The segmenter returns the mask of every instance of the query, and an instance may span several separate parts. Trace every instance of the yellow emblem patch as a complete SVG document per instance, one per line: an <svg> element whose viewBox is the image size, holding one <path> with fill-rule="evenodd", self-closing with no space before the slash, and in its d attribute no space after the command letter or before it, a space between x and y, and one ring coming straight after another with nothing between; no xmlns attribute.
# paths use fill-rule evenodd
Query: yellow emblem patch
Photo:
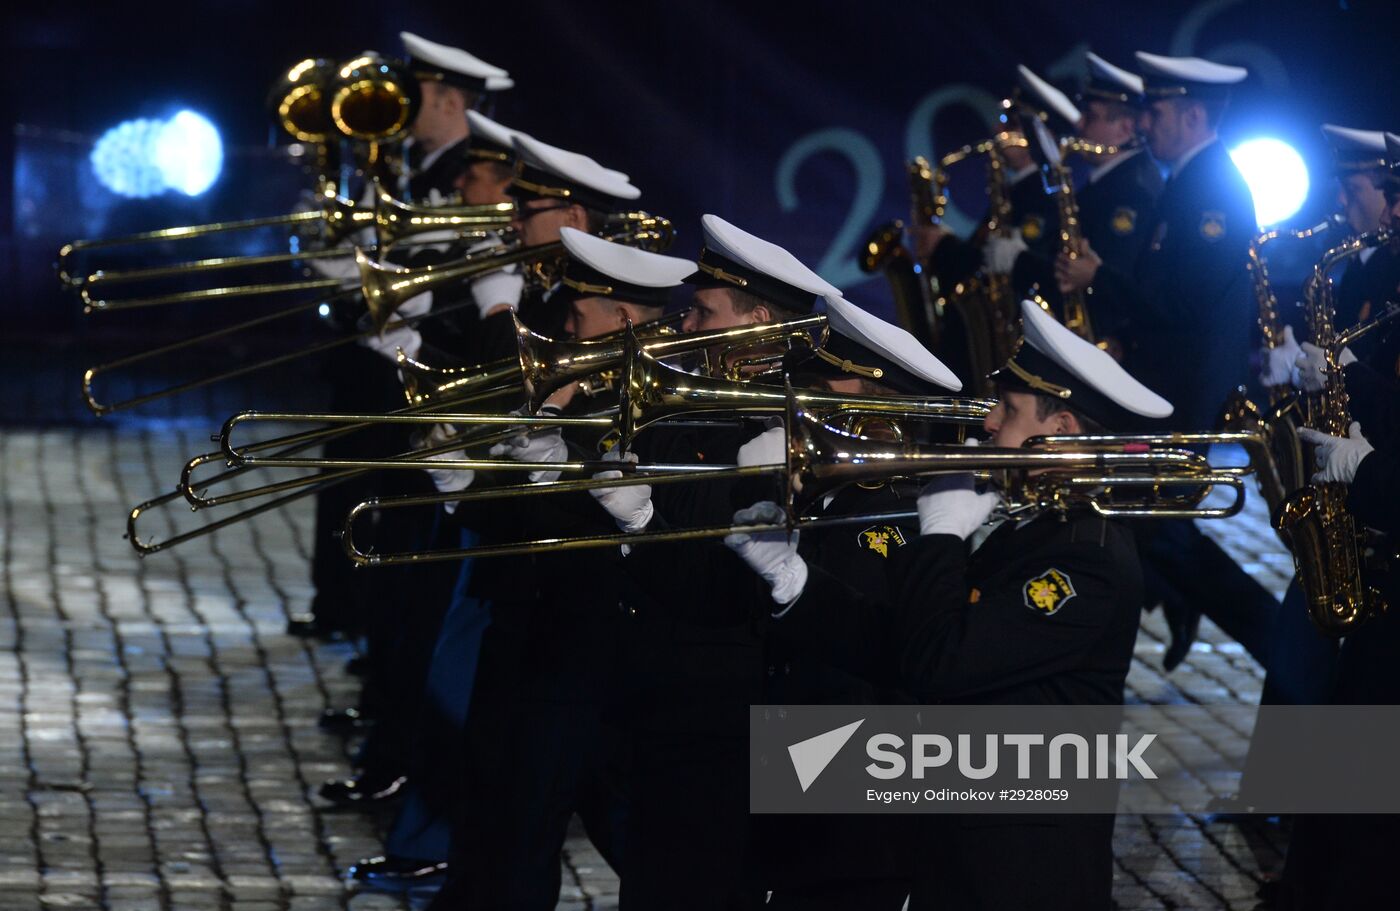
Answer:
<svg viewBox="0 0 1400 911"><path fill-rule="evenodd" d="M1111 229L1120 236L1128 236L1135 230L1137 213L1134 209L1127 207L1120 207L1115 211L1111 221Z"/></svg>
<svg viewBox="0 0 1400 911"><path fill-rule="evenodd" d="M1200 235L1208 241L1215 242L1226 235L1226 221L1225 214L1220 211L1211 210L1203 213L1200 225Z"/></svg>
<svg viewBox="0 0 1400 911"><path fill-rule="evenodd" d="M1028 242L1033 242L1037 240L1042 236L1044 228L1044 219L1036 215L1030 215L1025 218L1020 227L1023 239Z"/></svg>
<svg viewBox="0 0 1400 911"><path fill-rule="evenodd" d="M899 528L889 525L878 525L867 528L858 534L858 546L874 551L883 557L888 557L890 546L901 547L907 542Z"/></svg>
<svg viewBox="0 0 1400 911"><path fill-rule="evenodd" d="M1069 577L1057 569L1051 569L1027 581L1023 587L1024 602L1027 607L1051 616L1062 608L1066 602L1076 596L1076 592Z"/></svg>

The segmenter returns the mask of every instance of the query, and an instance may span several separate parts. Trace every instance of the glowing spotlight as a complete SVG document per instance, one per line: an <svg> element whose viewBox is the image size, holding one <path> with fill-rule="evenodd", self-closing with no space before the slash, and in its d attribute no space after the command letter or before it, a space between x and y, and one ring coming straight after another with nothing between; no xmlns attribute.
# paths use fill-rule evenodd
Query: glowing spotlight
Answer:
<svg viewBox="0 0 1400 911"><path fill-rule="evenodd" d="M1244 176L1253 197L1259 227L1267 227L1281 223L1295 214L1302 208L1309 190L1309 175L1301 155L1288 144L1273 138L1257 138L1242 143L1230 151L1231 158Z"/></svg>
<svg viewBox="0 0 1400 911"><path fill-rule="evenodd" d="M149 154L155 136L163 126L163 122L146 119L137 119L124 122L106 131L96 143L90 156L94 172L101 183L116 194L131 198L145 198L157 195L167 189L164 176Z"/></svg>
<svg viewBox="0 0 1400 911"><path fill-rule="evenodd" d="M131 198L147 198L173 189L193 197L205 192L217 178L222 168L223 150L218 132L206 118L192 111L183 110L167 120L137 119L125 121L106 131L96 143L90 156L95 175L103 185L116 194Z"/></svg>
<svg viewBox="0 0 1400 911"><path fill-rule="evenodd" d="M169 187L190 196L196 196L208 190L222 170L223 151L219 133L208 119L193 111L182 110L165 123L156 138L154 149L155 161Z"/></svg>
<svg viewBox="0 0 1400 911"><path fill-rule="evenodd" d="M331 306L326 303L321 303L318 308L318 313L322 318L326 318L330 317L332 310Z"/></svg>

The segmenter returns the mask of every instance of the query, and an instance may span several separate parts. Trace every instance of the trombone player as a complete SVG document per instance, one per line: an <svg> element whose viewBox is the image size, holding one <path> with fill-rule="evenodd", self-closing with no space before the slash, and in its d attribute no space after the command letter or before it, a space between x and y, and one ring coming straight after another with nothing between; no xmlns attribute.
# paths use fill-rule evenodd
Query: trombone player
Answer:
<svg viewBox="0 0 1400 911"><path fill-rule="evenodd" d="M774 909L854 908L899 911L909 893L914 856L907 819L887 816L754 816L755 865L761 872L763 889L773 892L766 907ZM842 298L826 298L826 311L832 330L823 357L795 352L787 364L794 385L858 395L941 397L962 388L961 381L909 333L866 312ZM886 513L903 516L857 525L811 529L800 535L801 558L830 572L837 580L877 602L889 599L886 566L917 538L920 531L914 509L919 485L908 479L892 479L885 483L848 485L823 501L821 517ZM906 700L901 688L882 679L877 683L807 655L776 636L765 637L765 702L772 704L870 704ZM739 465L783 463L786 445L786 428L777 425L739 449ZM862 434L883 438L913 433L913 428L881 420L859 427ZM750 509L737 513L736 522L765 522L772 518ZM769 599L765 591L749 594L761 604Z"/></svg>
<svg viewBox="0 0 1400 911"><path fill-rule="evenodd" d="M625 708L632 733L631 809L622 901L640 908L709 909L760 905L763 898L750 873L747 792L747 706L761 700L764 672L760 614L755 613L749 573L730 551L717 544L687 542L636 546L621 562L624 590L623 658L633 696ZM774 321L812 312L819 298L839 294L835 288L785 250L711 214L703 216L704 244L690 282L696 287L684 330L713 330ZM710 481L668 486L631 485L591 492L617 527L628 533L696 525L726 525L733 513L735 483ZM754 430L736 427L708 429L655 427L639 437L635 453L613 455L647 462L733 464Z"/></svg>
<svg viewBox="0 0 1400 911"><path fill-rule="evenodd" d="M615 549L531 556L476 564L469 590L489 604L491 620L484 637L473 694L467 722L463 795L454 829L447 881L432 908L495 907L553 909L558 901L560 856L570 818L577 812L594 844L614 868L625 875L631 861L622 852L628 818L621 792L623 746L614 715L621 630L620 552ZM695 265L690 261L623 246L564 225L558 231L568 256L550 304L566 311L565 329L573 339L593 339L658 319ZM585 493L461 504L453 516L489 541L608 531L607 517ZM531 462L597 458L597 435L572 428L527 432L490 451L517 460L526 471ZM615 396L584 399L570 383L549 399L542 414L576 413L616 404ZM559 473L529 472L531 482L554 481ZM467 477L452 485L439 469L440 487L465 488Z"/></svg>
<svg viewBox="0 0 1400 911"><path fill-rule="evenodd" d="M975 490L971 476L946 476L926 485L915 501L920 535L890 555L885 601L841 583L830 567L811 563L784 533L733 536L727 542L769 585L770 634L812 659L831 663L876 681L892 675L918 701L1017 704L1120 704L1137 634L1143 582L1132 534L1118 522L1098 517L1087 509L1072 510L1063 522L1051 516L1001 522L977 547L967 542L994 515L1000 496ZM1112 816L1034 816L1030 817L922 817L913 876L910 911L948 907L1106 909L1111 906ZM1022 348L994 375L1000 399L984 424L995 446L1018 447L1034 435L1099 432L1170 415L1173 406L1125 372L1108 354L1075 335L1030 301L1021 305L1025 337ZM761 504L735 518L762 518L777 507Z"/></svg>

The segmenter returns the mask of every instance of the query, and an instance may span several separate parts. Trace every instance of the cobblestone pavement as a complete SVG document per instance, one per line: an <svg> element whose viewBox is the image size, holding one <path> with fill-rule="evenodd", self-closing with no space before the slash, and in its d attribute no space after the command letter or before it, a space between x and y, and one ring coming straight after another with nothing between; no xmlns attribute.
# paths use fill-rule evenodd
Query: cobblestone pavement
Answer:
<svg viewBox="0 0 1400 911"><path fill-rule="evenodd" d="M313 793L320 780L348 772L346 745L315 728L321 709L349 703L356 688L343 669L346 647L308 644L283 634L286 612L307 605L310 502L304 501L175 550L138 561L122 535L127 507L171 486L187 455L207 449L202 422L0 431L0 508L4 603L0 621L0 835L0 908L223 909L227 911L387 911L407 907L400 898L349 893L338 872L379 847L374 819L327 809ZM1253 908L1260 872L1278 867L1285 836L1273 829L1253 834L1193 816L1120 817L1116 837L1116 894L1122 909ZM1262 681L1258 665L1207 622L1188 662L1168 677L1159 670L1166 637L1159 615L1145 622L1129 682L1129 699L1165 703L1257 701ZM1232 553L1277 593L1287 581L1288 560L1255 509L1238 519L1207 525L1212 534L1228 533ZM566 848L563 909L616 907L616 879L583 837L573 837ZM149 534L167 535L169 519L155 515ZM172 512L188 524L188 510Z"/></svg>

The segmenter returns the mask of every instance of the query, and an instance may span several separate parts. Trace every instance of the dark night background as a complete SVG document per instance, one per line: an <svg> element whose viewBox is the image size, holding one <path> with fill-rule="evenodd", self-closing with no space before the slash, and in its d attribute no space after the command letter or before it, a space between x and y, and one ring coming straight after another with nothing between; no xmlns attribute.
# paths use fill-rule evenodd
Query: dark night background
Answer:
<svg viewBox="0 0 1400 911"><path fill-rule="evenodd" d="M0 304L8 341L50 345L76 339L90 347L121 331L114 316L83 317L52 279L52 254L63 241L170 225L286 212L308 179L275 152L264 96L281 70L306 55L343 59L367 47L397 56L401 29L460 46L511 71L517 87L499 98L497 119L631 174L647 209L673 218L680 232L675 252L688 256L698 249L698 217L709 210L788 247L858 300L884 307L886 288L854 272L853 250L871 229L908 209L902 162L913 154L942 151L986 135L985 111L1011 85L1017 62L1072 88L1086 48L1130 68L1134 49L1204 56L1249 67L1252 74L1227 115L1226 142L1262 135L1281 137L1304 153L1312 174L1312 193L1298 223L1326 212L1333 194L1318 125L1325 121L1366 128L1400 128L1394 59L1400 5L1382 0L1217 0L1147 3L1071 1L765 4L702 0L681 4L522 1L490 4L276 3L238 0L215 4L32 4L7 12L8 90L0 94L0 167L11 175L0 187ZM96 184L87 156L96 137L125 118L166 115L183 106L203 113L219 127L225 147L224 173L205 196L122 200ZM971 165L954 185L954 200L975 217L981 210L977 169ZM162 314L126 324L141 331L199 317Z"/></svg>

